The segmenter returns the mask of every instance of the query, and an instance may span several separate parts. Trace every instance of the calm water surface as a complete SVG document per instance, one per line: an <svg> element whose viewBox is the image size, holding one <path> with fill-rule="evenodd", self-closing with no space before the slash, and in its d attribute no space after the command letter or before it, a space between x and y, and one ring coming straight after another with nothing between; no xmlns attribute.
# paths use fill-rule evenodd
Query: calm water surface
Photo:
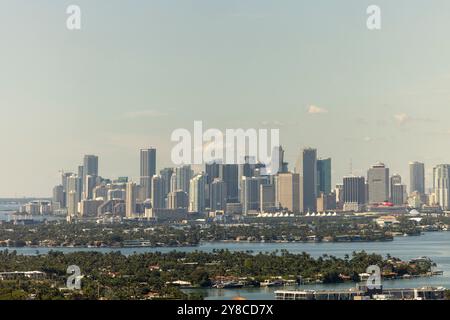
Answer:
<svg viewBox="0 0 450 320"><path fill-rule="evenodd" d="M377 253L384 256L388 254L406 260L421 256L430 257L437 265L437 269L445 272L442 276L429 277L406 280L398 280L384 281L383 286L388 287L401 287L440 286L450 288L450 232L430 232L421 236L411 237L397 237L391 242L339 243L204 243L196 247L174 248L170 247L148 248L49 248L42 247L30 248L8 248L8 250L15 250L20 254L30 255L39 254L44 254L52 250L65 252L88 251L106 252L119 251L126 255L135 253L156 252L169 252L174 250L186 252L199 251L211 252L216 249L227 249L231 251L250 251L254 253L265 252L271 252L284 249L292 253L299 253L306 252L315 258L326 254L344 258L346 254L350 255L354 251L360 251L364 250L369 253ZM242 289L217 289L195 290L203 293L207 299L230 299L238 295L250 299L274 299L273 291L280 288L244 288ZM354 283L334 284L336 285L324 284L304 285L293 288L310 289L329 289L348 288L354 286ZM2 215L0 212L0 220Z"/></svg>

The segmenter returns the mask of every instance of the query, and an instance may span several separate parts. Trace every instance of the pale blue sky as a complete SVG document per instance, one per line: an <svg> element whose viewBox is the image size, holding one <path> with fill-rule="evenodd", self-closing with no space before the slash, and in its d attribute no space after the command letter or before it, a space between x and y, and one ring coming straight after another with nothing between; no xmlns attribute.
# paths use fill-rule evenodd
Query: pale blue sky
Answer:
<svg viewBox="0 0 450 320"><path fill-rule="evenodd" d="M148 1L88 0L78 1L36 0L0 0L0 112L1 172L0 197L17 196L49 196L52 187L60 181L58 169L75 170L85 153L100 155L100 174L109 177L138 175L138 148L149 146L158 147L158 167L170 166L170 133L177 128L192 128L194 120L203 120L207 127L229 128L278 127L291 167L302 145L317 147L320 156L333 158L333 184L349 171L350 158L356 174L364 174L370 165L380 159L407 181L407 165L410 160L425 161L428 174L435 163L450 163L450 129L447 124L450 117L450 3L446 0L398 0L394 1L336 0L280 1L270 0L160 0ZM69 4L78 4L82 10L82 31L71 32L65 28L66 9ZM369 31L366 27L366 9L369 4L378 4L382 10L382 31ZM307 114L311 105L328 111L320 114Z"/></svg>

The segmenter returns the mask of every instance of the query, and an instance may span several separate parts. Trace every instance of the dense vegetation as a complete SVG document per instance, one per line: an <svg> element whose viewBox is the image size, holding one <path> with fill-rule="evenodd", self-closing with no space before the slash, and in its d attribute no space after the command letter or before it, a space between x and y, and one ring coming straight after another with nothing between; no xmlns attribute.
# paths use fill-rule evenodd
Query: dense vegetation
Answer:
<svg viewBox="0 0 450 320"><path fill-rule="evenodd" d="M222 224L212 223L200 225L194 223L177 225L147 223L141 222L128 222L113 224L98 224L90 222L83 222L71 224L64 222L48 222L40 224L26 225L17 225L5 222L0 225L0 246L7 247L40 246L104 246L121 247L131 240L139 240L144 241L151 246L192 246L207 241L254 241L258 242L301 241L381 241L392 240L393 232L412 234L420 234L420 225L404 217L399 219L400 223L386 227L379 227L371 217L329 217L325 218L300 218L289 220L279 221L259 219L239 224ZM434 223L431 218L423 221Z"/></svg>
<svg viewBox="0 0 450 320"><path fill-rule="evenodd" d="M359 281L358 273L363 273L369 265L379 265L384 274L395 273L400 276L405 274L420 275L429 271L432 263L407 263L388 256L384 259L379 255L361 252L340 258L326 255L316 259L307 254L292 254L286 251L255 254L248 252L231 252L222 250L210 253L200 252L185 253L181 252L136 254L128 256L123 255L118 252L104 254L92 252L79 252L67 254L52 252L46 255L26 256L5 250L0 253L0 272L11 271L42 271L46 273L46 279L34 280L25 278L0 281L0 299L143 299L154 298L175 299L202 298L197 296L189 296L184 293L173 283L179 280L189 282L192 287L209 287L218 279L223 277L250 280L256 285L260 281L272 278L286 279L310 279L330 283L346 281ZM69 265L78 265L83 276L81 290L71 291L64 289L67 277L66 270Z"/></svg>

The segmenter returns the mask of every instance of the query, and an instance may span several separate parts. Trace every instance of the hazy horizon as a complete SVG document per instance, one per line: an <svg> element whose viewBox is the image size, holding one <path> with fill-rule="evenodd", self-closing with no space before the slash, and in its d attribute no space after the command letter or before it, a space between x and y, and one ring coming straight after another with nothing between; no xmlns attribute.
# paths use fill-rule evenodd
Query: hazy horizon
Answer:
<svg viewBox="0 0 450 320"><path fill-rule="evenodd" d="M157 148L158 169L170 166L171 132L178 128L192 129L194 120L203 120L205 128L279 128L281 141L291 170L302 147L309 146L317 148L319 157L332 157L333 185L350 172L350 161L355 174L366 176L367 168L378 161L383 162L407 184L409 180L408 161L425 162L428 189L433 165L450 162L450 149L445 147L450 135L445 119L450 117L450 43L446 41L450 27L450 2L442 0L423 1L419 0L377 1L353 0L285 1L281 3L275 0L219 1L194 0L154 1L82 0L76 2L82 9L82 30L69 32L66 27L66 9L73 1L52 1L0 0L0 12L2 47L0 86L0 139L4 151L0 160L4 182L0 187L0 198L29 196L50 197L53 186L61 182L59 170L76 171L86 153L99 155L99 174L104 177L128 176L136 180L139 173L139 149L152 146ZM370 32L366 26L366 9L371 3L382 7L382 29Z"/></svg>

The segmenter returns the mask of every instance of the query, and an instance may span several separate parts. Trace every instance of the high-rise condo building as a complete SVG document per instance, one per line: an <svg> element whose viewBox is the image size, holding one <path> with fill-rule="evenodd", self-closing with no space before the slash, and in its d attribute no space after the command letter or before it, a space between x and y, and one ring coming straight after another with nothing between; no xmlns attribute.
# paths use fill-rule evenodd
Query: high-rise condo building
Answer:
<svg viewBox="0 0 450 320"><path fill-rule="evenodd" d="M368 196L369 194L368 200L369 204L381 203L389 200L389 169L382 163L378 162L371 167L368 171Z"/></svg>
<svg viewBox="0 0 450 320"><path fill-rule="evenodd" d="M331 193L331 158L326 158L328 159L321 159L317 160L317 180L318 190L317 194L323 193L327 195Z"/></svg>
<svg viewBox="0 0 450 320"><path fill-rule="evenodd" d="M140 193L139 197L141 201L144 201L151 198L151 184L152 178L156 173L156 148L150 148L148 149L141 149L140 152Z"/></svg>
<svg viewBox="0 0 450 320"><path fill-rule="evenodd" d="M219 178L226 183L227 195L227 203L239 203L239 166L236 164L221 164L220 174Z"/></svg>
<svg viewBox="0 0 450 320"><path fill-rule="evenodd" d="M140 179L139 192L138 197L141 202L144 202L151 199L152 193L152 177L148 176L142 176L144 177L140 177Z"/></svg>
<svg viewBox="0 0 450 320"><path fill-rule="evenodd" d="M399 206L404 205L407 199L406 198L406 185L404 185L400 183L396 184L393 184L392 187L391 191L392 195L392 200L391 200L393 204Z"/></svg>
<svg viewBox="0 0 450 320"><path fill-rule="evenodd" d="M73 191L69 191L68 196L67 204L68 203L67 207L68 211L67 213L69 217L76 217L78 214L78 209L79 197L77 193L78 192L71 190Z"/></svg>
<svg viewBox="0 0 450 320"><path fill-rule="evenodd" d="M148 149L141 149L140 152L140 176L143 177L153 177L156 173L156 149L154 148L150 148Z"/></svg>
<svg viewBox="0 0 450 320"><path fill-rule="evenodd" d="M184 209L188 208L189 204L189 197L187 193L181 190L177 191L173 191L168 194L168 209Z"/></svg>
<svg viewBox="0 0 450 320"><path fill-rule="evenodd" d="M83 197L84 200L89 200L93 199L93 191L96 186L97 178L94 176L88 175L84 178L86 179L84 186L85 184L85 189L83 193L84 196Z"/></svg>
<svg viewBox="0 0 450 320"><path fill-rule="evenodd" d="M210 186L210 205L211 211L225 211L226 209L226 198L227 200L226 183L219 178L215 178L212 182Z"/></svg>
<svg viewBox="0 0 450 320"><path fill-rule="evenodd" d="M450 164L442 164L437 166L433 170L433 180L434 192L436 199L436 203L444 210L450 210Z"/></svg>
<svg viewBox="0 0 450 320"><path fill-rule="evenodd" d="M89 176L93 176L96 180L99 174L98 157L99 156L91 155L85 155L83 160L82 177L81 174L83 186L82 187L82 191L83 193L86 189L86 176L91 175Z"/></svg>
<svg viewBox="0 0 450 320"><path fill-rule="evenodd" d="M181 190L187 193L189 193L190 183L190 181L192 177L192 170L190 165L183 165L185 166L177 167L175 173L176 177L176 190Z"/></svg>
<svg viewBox="0 0 450 320"><path fill-rule="evenodd" d="M420 193L420 194L424 194L425 192L425 170L424 163L416 162L417 161L413 162L409 162L410 179L410 185L409 192L412 193L416 191Z"/></svg>
<svg viewBox="0 0 450 320"><path fill-rule="evenodd" d="M202 173L198 174L190 180L189 203L189 212L199 213L203 213L205 209L205 195L206 179L206 175Z"/></svg>
<svg viewBox="0 0 450 320"><path fill-rule="evenodd" d="M172 190L170 188L171 182L171 178L174 172L174 169L172 168L165 168L161 170L160 171L160 175L162 180L163 186L163 190L164 198L167 198L168 193Z"/></svg>
<svg viewBox="0 0 450 320"><path fill-rule="evenodd" d="M67 178L66 195L66 201L67 205L69 201L69 196L70 192L74 192L76 196L76 199L75 199L77 203L80 202L81 198L81 187L82 185L81 178L75 174L72 174L71 176Z"/></svg>
<svg viewBox="0 0 450 320"><path fill-rule="evenodd" d="M160 176L156 175L152 177L152 181L151 184L152 184L151 191L152 189L151 200L152 208L155 209L165 208L164 186L163 180Z"/></svg>
<svg viewBox="0 0 450 320"><path fill-rule="evenodd" d="M175 173L173 173L170 180L170 192L174 192L177 191L177 177Z"/></svg>
<svg viewBox="0 0 450 320"><path fill-rule="evenodd" d="M136 213L136 200L137 196L136 183L130 182L129 181L126 185L126 217L129 218L134 218Z"/></svg>
<svg viewBox="0 0 450 320"><path fill-rule="evenodd" d="M395 174L391 176L390 181L390 201L393 202L394 194L393 189L394 185L403 183L402 182L402 179L400 175L399 174Z"/></svg>
<svg viewBox="0 0 450 320"><path fill-rule="evenodd" d="M65 203L64 189L62 185L58 185L53 188L53 193L52 202L59 205L60 208L63 208Z"/></svg>
<svg viewBox="0 0 450 320"><path fill-rule="evenodd" d="M207 183L210 184L215 180L215 179L220 177L221 161L213 161L213 162L205 164L205 172L207 176Z"/></svg>

